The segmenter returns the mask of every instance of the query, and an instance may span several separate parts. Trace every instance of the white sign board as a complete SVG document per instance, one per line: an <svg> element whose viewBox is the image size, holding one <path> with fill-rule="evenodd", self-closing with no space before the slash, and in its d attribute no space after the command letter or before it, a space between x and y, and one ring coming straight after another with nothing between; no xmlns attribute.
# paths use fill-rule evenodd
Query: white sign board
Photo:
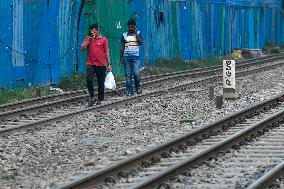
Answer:
<svg viewBox="0 0 284 189"><path fill-rule="evenodd" d="M223 60L223 88L228 88L235 89L235 60Z"/></svg>

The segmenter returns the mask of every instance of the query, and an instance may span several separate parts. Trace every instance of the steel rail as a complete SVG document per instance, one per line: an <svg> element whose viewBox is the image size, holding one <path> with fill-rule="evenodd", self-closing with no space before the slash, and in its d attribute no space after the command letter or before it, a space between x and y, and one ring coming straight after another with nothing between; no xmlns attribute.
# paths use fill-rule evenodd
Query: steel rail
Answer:
<svg viewBox="0 0 284 189"><path fill-rule="evenodd" d="M56 94L42 97L38 97L26 100L0 105L0 112L5 112L10 111L13 109L20 108L24 108L24 106L30 106L41 102L46 103L46 101L50 101L57 98L63 98L74 97L74 95L78 96L78 98L82 98L82 97L86 98L88 97L87 92L86 90L80 90L78 91L74 91L66 92L62 94ZM142 78L142 81L146 81L155 79L163 77L167 77L176 75L180 74L193 73L211 69L215 69L223 67L221 66L223 65L220 65L216 66L212 66L204 68L198 68L191 70L182 71L170 73L154 75L155 76L147 76ZM280 58L283 58L284 56L283 54L280 54L276 56L270 56L258 58L250 59L238 62L237 63L236 65L237 67L243 64L243 66L250 64L250 67L252 64L259 63L263 63L267 61L274 61ZM117 86L121 86L125 85L125 82L124 82L117 83ZM6 111L5 108L10 108ZM70 101L67 98L66 101ZM252 61L257 61L255 62L250 62ZM106 92L109 93L109 91Z"/></svg>
<svg viewBox="0 0 284 189"><path fill-rule="evenodd" d="M116 101L112 103L108 103L100 106L83 109L83 110L68 112L61 115L55 116L56 117L46 119L38 120L32 123L27 123L19 126L15 126L11 128L2 129L0 132L0 136L6 134L16 131L20 131L18 130L33 128L37 126L56 121L63 120L69 117L76 115L83 114L83 113L97 109L104 109L113 107L122 104L142 98L145 98L149 96L158 95L168 91L172 91L187 87L188 86L193 86L207 81L212 82L216 80L221 78L222 77L218 75L216 76L211 76L203 79L199 79L195 81L190 82L176 86L155 91L131 97ZM257 71L263 71L266 69L270 69L271 66L264 66L262 67L245 71L235 74L238 76L241 74L247 74L254 73ZM42 108L40 107L44 105L40 105L40 106L35 108ZM273 65L276 66L280 66L277 64ZM284 62L283 63L279 63L279 64L283 64ZM44 106L47 107L49 106Z"/></svg>
<svg viewBox="0 0 284 189"><path fill-rule="evenodd" d="M254 124L248 128L245 129L225 140L208 148L200 153L197 154L163 171L144 180L129 189L155 188L172 177L179 174L188 169L208 159L212 156L217 155L218 152L223 151L230 149L233 145L238 144L246 138L256 133L261 130L270 126L275 123L284 122L283 118L284 116L284 110L277 112L262 121L258 123Z"/></svg>
<svg viewBox="0 0 284 189"><path fill-rule="evenodd" d="M195 81L189 82L176 86L158 90L147 93L144 93L136 96L128 97L124 98L126 99L118 100L114 101L114 102L103 104L99 106L87 108L80 110L69 112L50 118L45 119L37 120L31 123L21 124L23 125L18 126L14 126L10 128L7 128L0 130L0 136L1 136L14 133L16 131L24 130L34 128L38 126L42 126L55 121L64 120L75 115L79 115L89 111L105 109L115 107L118 105L124 104L132 101L145 98L151 96L159 95L168 91L173 91L181 89L189 86L193 86L207 81L212 82L223 77L218 75L216 76L212 76L202 79L198 79ZM255 73L257 71L262 71L266 69L270 69L270 66L264 66L262 67L245 71L241 72L237 72L236 76L249 74L251 73ZM280 66L277 64L273 65L276 66Z"/></svg>
<svg viewBox="0 0 284 189"><path fill-rule="evenodd" d="M269 187L269 185L273 183L278 177L283 175L284 173L284 161L281 162L281 163L277 165L269 171L263 175L257 180L253 183L246 188L248 189L261 189Z"/></svg>
<svg viewBox="0 0 284 189"><path fill-rule="evenodd" d="M86 99L90 97L86 94L84 95L74 96L74 97L63 99L53 101L35 105L12 110L3 112L0 113L0 119L4 119L12 118L17 115L21 114L25 112L26 113L34 112L38 110L42 110L47 109L51 106L61 105L70 102L81 101ZM214 69L207 71L209 70L204 70L197 72L193 73L185 71L181 72L178 74L171 74L169 75L165 78L159 78L154 80L150 80L142 83L141 85L144 86L144 85L148 86L150 84L154 84L160 82L168 81L171 80L175 80L176 78L180 79L190 77L198 76L203 75L201 76L209 75L216 72L220 71L222 70L216 69L214 66ZM125 91L125 87L121 87L114 90L108 90L106 91L106 95L110 95L114 93L121 93ZM250 64L237 65L237 67L241 67L252 66L252 64L248 63ZM268 60L261 60L260 63L264 63ZM276 65L281 64L283 63L276 63ZM73 94L75 93L71 93L69 94Z"/></svg>
<svg viewBox="0 0 284 189"><path fill-rule="evenodd" d="M59 186L58 189L81 188L94 184L99 185L104 183L108 178L112 178L117 176L122 172L126 172L135 169L140 166L143 162L148 161L155 157L160 156L163 152L167 152L173 149L182 149L185 144L195 144L193 143L206 135L212 133L217 132L223 129L229 128L237 123L242 121L247 118L253 117L253 116L258 114L262 111L271 107L273 107L284 100L284 92L283 94L265 101L256 104L246 109L242 110L218 120L210 124L206 125L180 137L173 139L165 143L139 154L132 157L128 159L117 163L107 168L97 172L88 175L77 180L72 181L66 184Z"/></svg>

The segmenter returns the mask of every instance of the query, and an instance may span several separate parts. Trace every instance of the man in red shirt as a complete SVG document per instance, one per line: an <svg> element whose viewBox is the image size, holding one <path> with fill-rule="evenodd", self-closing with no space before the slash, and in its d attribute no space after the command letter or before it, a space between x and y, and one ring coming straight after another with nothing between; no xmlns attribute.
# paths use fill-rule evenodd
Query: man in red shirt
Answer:
<svg viewBox="0 0 284 189"><path fill-rule="evenodd" d="M85 38L81 46L81 50L83 50L87 48L87 74L86 78L87 86L90 96L90 99L88 105L90 107L94 105L94 104L99 105L102 103L100 102L104 100L104 86L106 67L106 62L108 62L108 69L109 73L111 70L110 57L109 52L109 48L107 39L99 33L99 28L97 24L92 24L89 29L90 31L89 35ZM94 73L96 74L98 87L98 98L97 100L94 96L94 92L93 79Z"/></svg>

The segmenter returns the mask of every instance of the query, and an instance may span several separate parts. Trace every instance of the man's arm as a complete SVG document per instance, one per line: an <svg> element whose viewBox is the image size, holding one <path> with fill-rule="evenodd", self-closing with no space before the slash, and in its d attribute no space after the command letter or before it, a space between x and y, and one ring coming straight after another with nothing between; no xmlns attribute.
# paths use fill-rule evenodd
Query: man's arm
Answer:
<svg viewBox="0 0 284 189"><path fill-rule="evenodd" d="M124 42L121 42L120 55L120 64L123 65L123 58L125 46Z"/></svg>
<svg viewBox="0 0 284 189"><path fill-rule="evenodd" d="M143 43L143 41L139 34L136 34L137 43L140 45L144 44Z"/></svg>
<svg viewBox="0 0 284 189"><path fill-rule="evenodd" d="M105 53L106 59L109 65L110 65L110 56L109 51L108 49Z"/></svg>
<svg viewBox="0 0 284 189"><path fill-rule="evenodd" d="M104 52L108 65L108 71L111 72L112 70L111 66L110 59L109 47L107 39L106 39L104 44L105 54Z"/></svg>
<svg viewBox="0 0 284 189"><path fill-rule="evenodd" d="M83 50L86 48L87 48L87 47L89 44L91 40L91 37L89 36L87 37L86 37L81 45L80 49Z"/></svg>
<svg viewBox="0 0 284 189"><path fill-rule="evenodd" d="M108 72L111 72L112 70L110 60L110 56L109 51L108 49L105 53L106 59L108 63Z"/></svg>
<svg viewBox="0 0 284 189"><path fill-rule="evenodd" d="M141 37L140 36L140 32L138 35L137 28L135 28L135 33L137 41L138 44L141 45L143 44L143 41Z"/></svg>
<svg viewBox="0 0 284 189"><path fill-rule="evenodd" d="M110 66L110 59L109 48L108 41L106 38L103 44L104 50L104 52L105 56L108 63Z"/></svg>

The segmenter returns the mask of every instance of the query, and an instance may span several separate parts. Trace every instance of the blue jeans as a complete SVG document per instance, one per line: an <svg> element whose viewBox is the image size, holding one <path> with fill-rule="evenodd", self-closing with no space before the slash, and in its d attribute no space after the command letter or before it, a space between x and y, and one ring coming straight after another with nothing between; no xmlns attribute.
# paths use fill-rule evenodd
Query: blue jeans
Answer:
<svg viewBox="0 0 284 189"><path fill-rule="evenodd" d="M125 77L126 79L126 88L128 92L129 95L134 95L133 87L132 82L132 77L134 77L135 87L136 93L139 89L140 90L141 85L140 70L139 65L140 67L140 60L139 60L136 58L124 58Z"/></svg>

